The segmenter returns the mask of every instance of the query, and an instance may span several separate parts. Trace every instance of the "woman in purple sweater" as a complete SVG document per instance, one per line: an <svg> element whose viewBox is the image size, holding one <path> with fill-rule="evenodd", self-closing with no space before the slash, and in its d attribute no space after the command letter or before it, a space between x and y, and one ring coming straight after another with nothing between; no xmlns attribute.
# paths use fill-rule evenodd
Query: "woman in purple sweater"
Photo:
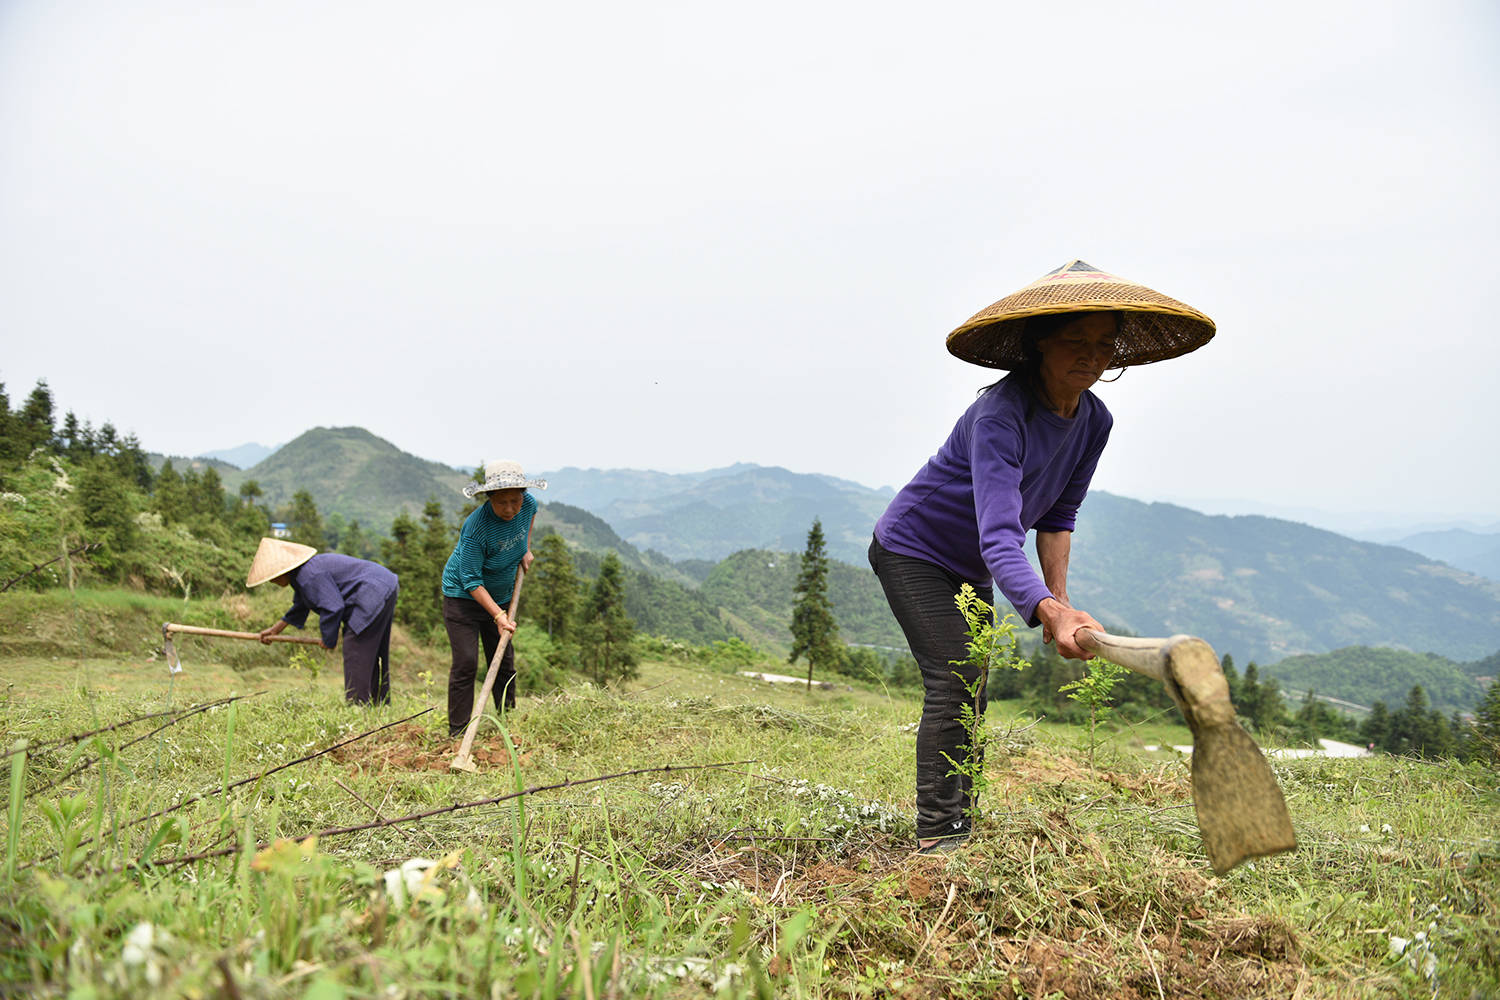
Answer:
<svg viewBox="0 0 1500 1000"><path fill-rule="evenodd" d="M966 664L967 627L954 599L965 582L986 602L994 604L991 578L1028 626L1042 625L1043 638L1067 658L1088 658L1074 638L1079 629L1102 627L1088 612L1073 607L1066 590L1071 531L1113 424L1110 413L1090 389L1108 369L1172 358L1208 342L1215 330L1207 316L1164 295L1073 261L976 315L948 337L949 350L962 359L1011 373L986 389L959 419L947 441L895 498L877 522L868 556L924 677L924 706L917 739L917 834L922 852L951 849L969 837L970 779L954 773L965 737L958 715L979 672ZM1023 550L1027 534L1034 529L1041 576L1034 571ZM985 710L982 687L977 710Z"/></svg>

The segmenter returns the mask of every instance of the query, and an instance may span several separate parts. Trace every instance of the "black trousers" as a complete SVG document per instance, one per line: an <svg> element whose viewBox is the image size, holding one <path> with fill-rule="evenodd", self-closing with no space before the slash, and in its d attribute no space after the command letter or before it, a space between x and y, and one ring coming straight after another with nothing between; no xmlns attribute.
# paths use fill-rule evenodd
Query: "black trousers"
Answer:
<svg viewBox="0 0 1500 1000"><path fill-rule="evenodd" d="M917 837L927 839L961 834L968 831L972 792L970 779L954 774L951 761L966 761L958 747L969 742L959 719L960 707L971 699L966 687L979 678L979 669L967 664L967 624L954 601L963 583L969 583L984 602L993 604L993 586L964 579L933 563L893 553L872 539L868 557L920 669L924 686L924 702L916 743ZM979 690L976 711L982 717L987 703L983 688Z"/></svg>
<svg viewBox="0 0 1500 1000"><path fill-rule="evenodd" d="M346 623L343 636L343 659L346 700L353 703L390 704L390 643L394 613L399 590L394 589L376 619L359 634L350 633Z"/></svg>
<svg viewBox="0 0 1500 1000"><path fill-rule="evenodd" d="M443 617L450 644L452 656L448 686L448 722L450 736L457 736L465 730L475 709L474 705L478 649L481 643L485 651L484 668L486 673L499 643L499 626L474 599L454 598L445 595L443 601ZM506 646L493 687L492 696L497 710L514 709L516 676L514 666L514 641Z"/></svg>

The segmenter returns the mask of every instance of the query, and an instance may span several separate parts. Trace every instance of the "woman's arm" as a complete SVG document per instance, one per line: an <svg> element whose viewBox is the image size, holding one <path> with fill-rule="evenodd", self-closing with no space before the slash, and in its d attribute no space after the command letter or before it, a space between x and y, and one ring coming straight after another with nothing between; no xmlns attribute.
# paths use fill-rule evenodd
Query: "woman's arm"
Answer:
<svg viewBox="0 0 1500 1000"><path fill-rule="evenodd" d="M1067 592L1067 575L1071 544L1071 531L1044 532L1039 530L1036 534L1036 548L1045 583L1053 596L1038 603L1037 614L1042 622L1044 643L1056 640L1059 653L1067 658L1086 659L1090 656L1072 638L1079 628L1086 627L1102 630L1102 626L1089 614L1072 608Z"/></svg>
<svg viewBox="0 0 1500 1000"><path fill-rule="evenodd" d="M516 628L515 623L510 620L506 612L493 598L484 586L480 585L469 592L476 602L480 604L501 629L514 632Z"/></svg>

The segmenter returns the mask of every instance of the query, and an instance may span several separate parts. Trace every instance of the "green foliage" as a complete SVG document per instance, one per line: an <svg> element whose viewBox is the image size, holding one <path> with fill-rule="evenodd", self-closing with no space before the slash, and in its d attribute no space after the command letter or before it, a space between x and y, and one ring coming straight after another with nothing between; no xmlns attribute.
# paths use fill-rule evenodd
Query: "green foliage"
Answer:
<svg viewBox="0 0 1500 1000"><path fill-rule="evenodd" d="M390 524L400 512L418 518L428 498L438 497L448 518L457 514L464 500L459 491L469 477L445 465L416 457L360 427L321 428L306 431L248 470L221 470L226 482L235 490L247 479L255 479L269 508L278 509L290 501L298 490L308 491L320 511L340 513L347 521L357 520L363 525L377 527Z"/></svg>
<svg viewBox="0 0 1500 1000"><path fill-rule="evenodd" d="M828 562L821 522L815 518L809 531L797 581L793 589L795 597L790 626L793 641L787 662L793 664L800 658L806 658L808 683L810 687L815 670L826 670L842 659L842 647L828 594Z"/></svg>
<svg viewBox="0 0 1500 1000"><path fill-rule="evenodd" d="M1420 685L1427 694L1432 706L1446 712L1470 709L1484 692L1477 678L1486 675L1484 660L1477 663L1460 663L1433 653L1416 653L1400 649L1351 646L1320 654L1293 656L1262 668L1262 672L1272 674L1286 686L1302 691L1311 689L1362 705L1370 705L1378 699L1390 705L1400 702L1413 686Z"/></svg>
<svg viewBox="0 0 1500 1000"><path fill-rule="evenodd" d="M1084 677L1063 685L1058 689L1071 699L1085 706L1088 711L1087 751L1090 768L1094 766L1095 751L1098 744L1097 727L1111 712L1110 702L1113 688L1118 681L1129 673L1128 669L1102 658L1092 658L1086 663Z"/></svg>
<svg viewBox="0 0 1500 1000"><path fill-rule="evenodd" d="M565 639L579 594L579 583L567 544L560 534L549 530L542 535L534 550L535 557L527 581L526 592L527 600L521 609L524 617L539 623L550 638Z"/></svg>
<svg viewBox="0 0 1500 1000"><path fill-rule="evenodd" d="M1016 654L1015 617L1009 614L997 623L993 608L978 597L971 585L964 583L954 600L966 623L967 658L953 663L969 667L975 673L972 681L967 680L962 672L954 671L970 697L960 709L959 721L964 731L966 742L958 746L962 759L956 760L945 753L951 769L950 774L965 777L969 780L971 801L969 812L976 825L983 817L981 802L990 780L984 766L985 749L990 735L985 725L986 688L992 671L1021 670L1028 664Z"/></svg>
<svg viewBox="0 0 1500 1000"><path fill-rule="evenodd" d="M423 509L423 517L420 524L404 513L398 514L391 528L391 536L381 542L381 562L400 578L400 592L397 603L396 619L424 636L442 629L442 572L456 542L458 528L448 521L445 508L434 498L429 498Z"/></svg>
<svg viewBox="0 0 1500 1000"><path fill-rule="evenodd" d="M1500 771L1500 681L1492 681L1487 688L1485 696L1475 710L1475 722L1466 742L1465 756L1469 759L1481 762Z"/></svg>
<svg viewBox="0 0 1500 1000"><path fill-rule="evenodd" d="M638 658L634 646L635 626L625 609L621 567L618 557L613 552L606 554L581 614L576 633L577 643L584 669L600 687L613 682L622 682L638 676Z"/></svg>
<svg viewBox="0 0 1500 1000"><path fill-rule="evenodd" d="M287 525L288 536L291 541L321 549L326 545L322 517L310 492L305 489L299 489L294 494L290 505L279 512L278 519Z"/></svg>

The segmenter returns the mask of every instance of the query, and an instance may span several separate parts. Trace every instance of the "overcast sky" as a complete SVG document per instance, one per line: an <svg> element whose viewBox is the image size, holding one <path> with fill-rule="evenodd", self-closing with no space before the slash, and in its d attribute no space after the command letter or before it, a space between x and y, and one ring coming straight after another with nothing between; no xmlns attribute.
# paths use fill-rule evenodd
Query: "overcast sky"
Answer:
<svg viewBox="0 0 1500 1000"><path fill-rule="evenodd" d="M1500 520L1497 281L1500 252L1500 9L1494 2L822 4L387 2L9 2L0 12L0 372L15 405L45 377L60 409L137 434L148 449L180 454L287 440L315 425L361 425L412 453L462 466L508 455L539 471L568 465L693 471L743 460L898 487L923 463L992 373L949 357L943 338L969 315L1075 256L1192 304L1218 321L1218 338L1190 357L1131 370L1098 390L1117 420L1094 486L1137 498L1343 512Z"/></svg>

